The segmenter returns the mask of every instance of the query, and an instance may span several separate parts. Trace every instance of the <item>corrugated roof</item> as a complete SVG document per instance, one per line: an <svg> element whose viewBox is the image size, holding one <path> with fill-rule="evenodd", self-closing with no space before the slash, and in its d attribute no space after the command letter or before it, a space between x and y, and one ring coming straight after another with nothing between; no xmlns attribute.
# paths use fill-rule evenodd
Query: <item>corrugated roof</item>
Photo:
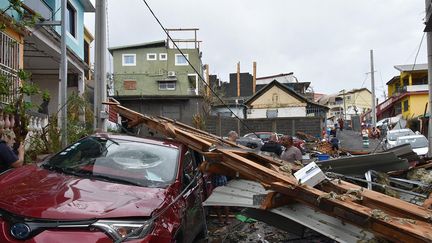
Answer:
<svg viewBox="0 0 432 243"><path fill-rule="evenodd" d="M417 71L426 70L428 69L427 64L410 64L406 65L398 65L394 66L394 68L401 72L412 71Z"/></svg>
<svg viewBox="0 0 432 243"><path fill-rule="evenodd" d="M108 48L108 49L112 55L112 52L116 50L127 49L143 48L148 47L162 47L166 46L166 44L165 40L157 40L159 41L155 41L149 42L136 44L119 46L113 47Z"/></svg>

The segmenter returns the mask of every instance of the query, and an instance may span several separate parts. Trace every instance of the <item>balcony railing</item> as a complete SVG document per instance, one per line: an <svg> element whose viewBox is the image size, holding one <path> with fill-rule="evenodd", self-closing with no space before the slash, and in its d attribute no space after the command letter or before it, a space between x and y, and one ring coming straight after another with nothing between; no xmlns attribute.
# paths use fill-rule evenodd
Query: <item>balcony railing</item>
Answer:
<svg viewBox="0 0 432 243"><path fill-rule="evenodd" d="M48 20L52 19L53 11L43 0L27 0L23 1L23 3L26 7L41 15L45 20Z"/></svg>

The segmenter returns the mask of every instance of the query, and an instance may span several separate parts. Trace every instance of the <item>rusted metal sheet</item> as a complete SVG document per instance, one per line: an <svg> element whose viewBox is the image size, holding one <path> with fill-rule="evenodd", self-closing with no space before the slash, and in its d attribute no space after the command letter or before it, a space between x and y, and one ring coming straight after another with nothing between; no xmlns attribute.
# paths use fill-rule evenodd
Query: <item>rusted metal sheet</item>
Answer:
<svg viewBox="0 0 432 243"><path fill-rule="evenodd" d="M207 166L202 166L203 170L207 168L218 168L222 173L231 174L259 182L263 187L285 195L295 201L309 206L332 217L336 217L371 232L377 236L396 242L432 242L432 210L417 206L389 196L362 188L356 185L340 180L327 181L318 185L314 188L306 185L299 184L292 174L280 169L280 165L286 165L281 161L275 161L271 158L249 151L239 151L242 147L232 143L225 141L214 135L189 127L185 125L165 118L149 117L130 110L118 104L110 103L120 115L133 122L128 124L137 125L141 123L154 130L169 137L173 138L204 154L211 154ZM292 167L293 172L299 168ZM221 160L215 162L215 157Z"/></svg>

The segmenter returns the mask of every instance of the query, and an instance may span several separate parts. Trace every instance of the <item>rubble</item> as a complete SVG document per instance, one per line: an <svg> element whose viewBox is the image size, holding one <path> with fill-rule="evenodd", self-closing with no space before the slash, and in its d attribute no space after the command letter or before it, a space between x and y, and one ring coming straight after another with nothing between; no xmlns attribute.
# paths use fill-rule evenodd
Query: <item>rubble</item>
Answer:
<svg viewBox="0 0 432 243"><path fill-rule="evenodd" d="M216 136L175 121L161 117L149 117L130 110L115 103L109 103L120 115L129 120L129 126L142 124L160 133L184 143L191 148L203 154L206 158L201 167L204 171L212 173L216 171L228 175L232 175L236 178L243 178L259 182L265 189L284 195L280 199L288 198L284 202L287 206L294 202L310 207L330 217L337 218L376 235L390 241L419 242L432 242L432 225L428 216L432 214L431 210L364 188L361 194L363 200L340 200L340 198L323 196L333 191L338 195L344 194L351 190L361 190L362 187L345 181L326 180L315 187L304 185L299 185L298 181L291 175L279 171L281 163L266 156L262 156L230 142L225 141ZM261 207L273 210L279 203L272 200L264 200ZM401 222L400 217L416 223L414 227L407 225L405 221ZM373 163L380 162L374 157L370 157ZM404 163L397 162L398 166L406 167ZM298 170L297 166L293 165L293 172Z"/></svg>

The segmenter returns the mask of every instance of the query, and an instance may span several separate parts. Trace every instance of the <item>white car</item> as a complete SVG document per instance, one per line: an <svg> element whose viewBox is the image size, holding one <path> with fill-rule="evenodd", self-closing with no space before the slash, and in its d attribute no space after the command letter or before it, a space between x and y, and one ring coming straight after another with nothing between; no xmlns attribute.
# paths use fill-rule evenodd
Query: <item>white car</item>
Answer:
<svg viewBox="0 0 432 243"><path fill-rule="evenodd" d="M404 136L415 135L415 134L411 129L407 128L408 129L401 129L391 130L387 132L385 141L385 145L386 149L389 149L396 146L396 142L398 137Z"/></svg>
<svg viewBox="0 0 432 243"><path fill-rule="evenodd" d="M422 156L427 154L428 152L428 142L427 138L423 135L411 135L409 136L404 136L398 137L396 141L396 145L409 144L410 144L413 150L417 155Z"/></svg>

